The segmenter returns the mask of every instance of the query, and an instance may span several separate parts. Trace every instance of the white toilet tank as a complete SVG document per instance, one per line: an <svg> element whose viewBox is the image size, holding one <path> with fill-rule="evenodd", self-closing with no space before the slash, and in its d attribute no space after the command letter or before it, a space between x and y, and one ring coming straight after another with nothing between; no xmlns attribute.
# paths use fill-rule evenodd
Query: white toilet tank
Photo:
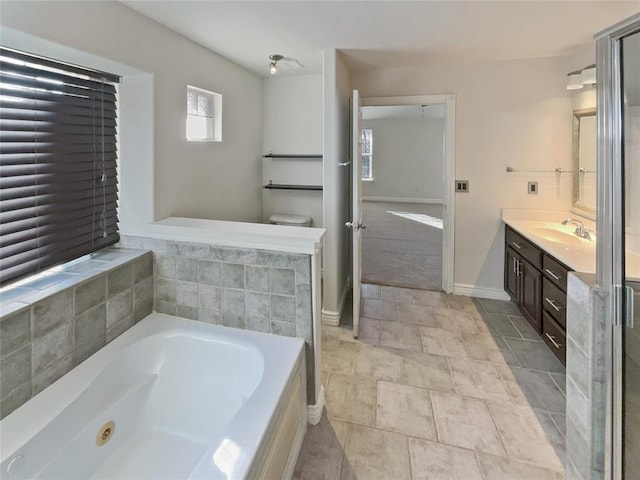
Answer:
<svg viewBox="0 0 640 480"><path fill-rule="evenodd" d="M309 216L286 214L274 214L269 217L270 224L291 226L310 227L313 219Z"/></svg>

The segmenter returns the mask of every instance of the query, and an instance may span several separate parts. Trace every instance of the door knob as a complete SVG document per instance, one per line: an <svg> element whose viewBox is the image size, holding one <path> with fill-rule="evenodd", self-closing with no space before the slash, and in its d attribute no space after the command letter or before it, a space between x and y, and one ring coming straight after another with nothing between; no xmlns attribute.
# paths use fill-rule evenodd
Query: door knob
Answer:
<svg viewBox="0 0 640 480"><path fill-rule="evenodd" d="M366 229L366 224L365 224L361 222L355 223L351 222L347 222L346 221L345 226L354 230L365 229Z"/></svg>

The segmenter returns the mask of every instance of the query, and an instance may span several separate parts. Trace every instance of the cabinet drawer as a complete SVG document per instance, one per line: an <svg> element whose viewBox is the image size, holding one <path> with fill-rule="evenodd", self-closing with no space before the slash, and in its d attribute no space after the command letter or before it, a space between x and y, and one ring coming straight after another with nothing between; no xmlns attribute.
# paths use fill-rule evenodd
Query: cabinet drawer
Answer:
<svg viewBox="0 0 640 480"><path fill-rule="evenodd" d="M572 270L570 269L559 262L552 257L544 253L543 258L543 274L552 282L562 290L566 292L567 286L567 280L568 272Z"/></svg>
<svg viewBox="0 0 640 480"><path fill-rule="evenodd" d="M564 365L566 365L566 336L564 332L552 318L548 315L546 311L542 311L542 336L544 341Z"/></svg>
<svg viewBox="0 0 640 480"><path fill-rule="evenodd" d="M545 277L542 283L542 303L543 309L547 311L549 314L562 328L566 329L566 293L565 293L552 283Z"/></svg>
<svg viewBox="0 0 640 480"><path fill-rule="evenodd" d="M536 268L540 269L542 265L542 253L536 246L507 226L506 231L506 244Z"/></svg>

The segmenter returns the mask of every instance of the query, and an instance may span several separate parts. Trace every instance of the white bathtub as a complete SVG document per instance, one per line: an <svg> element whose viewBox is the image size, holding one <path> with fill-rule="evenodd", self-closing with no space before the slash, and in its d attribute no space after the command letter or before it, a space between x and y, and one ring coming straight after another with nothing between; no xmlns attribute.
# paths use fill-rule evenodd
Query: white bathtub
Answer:
<svg viewBox="0 0 640 480"><path fill-rule="evenodd" d="M272 472L287 476L291 471L306 425L303 340L267 335L206 324L161 314L151 314L0 422L1 479L26 478L71 479L107 478L120 479L257 478ZM115 424L109 441L98 447L96 436L103 425L111 421Z"/></svg>

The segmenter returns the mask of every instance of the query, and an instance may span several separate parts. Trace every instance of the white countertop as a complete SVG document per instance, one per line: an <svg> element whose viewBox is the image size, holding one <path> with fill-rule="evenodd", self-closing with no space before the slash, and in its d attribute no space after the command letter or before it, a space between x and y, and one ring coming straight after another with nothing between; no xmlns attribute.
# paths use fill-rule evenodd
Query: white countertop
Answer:
<svg viewBox="0 0 640 480"><path fill-rule="evenodd" d="M596 227L595 222L567 211L528 210L512 209L502 209L502 220L524 237L575 271L594 274L596 270ZM625 253L627 280L640 281L640 254L627 249ZM590 232L591 240L582 239L574 235L575 225L571 224L564 226L560 223L567 218L575 218L581 221ZM536 233L549 229L569 235L572 239L571 245L548 239Z"/></svg>
<svg viewBox="0 0 640 480"><path fill-rule="evenodd" d="M318 254L322 246L322 240L326 230L321 228L286 226L267 224L226 221L180 217L169 217L147 225L145 234L151 237L164 239L206 243L211 242L225 246L244 248L252 248L304 254Z"/></svg>
<svg viewBox="0 0 640 480"><path fill-rule="evenodd" d="M524 237L575 271L587 273L595 273L596 265L596 248L595 225L593 221L578 216L567 211L550 211L507 209L502 209L502 220ZM576 245L569 245L548 239L534 232L542 229L551 229L568 234L576 238ZM591 240L581 239L574 235L575 226L571 224L564 226L560 223L567 218L575 218L583 222L586 228L590 230Z"/></svg>

